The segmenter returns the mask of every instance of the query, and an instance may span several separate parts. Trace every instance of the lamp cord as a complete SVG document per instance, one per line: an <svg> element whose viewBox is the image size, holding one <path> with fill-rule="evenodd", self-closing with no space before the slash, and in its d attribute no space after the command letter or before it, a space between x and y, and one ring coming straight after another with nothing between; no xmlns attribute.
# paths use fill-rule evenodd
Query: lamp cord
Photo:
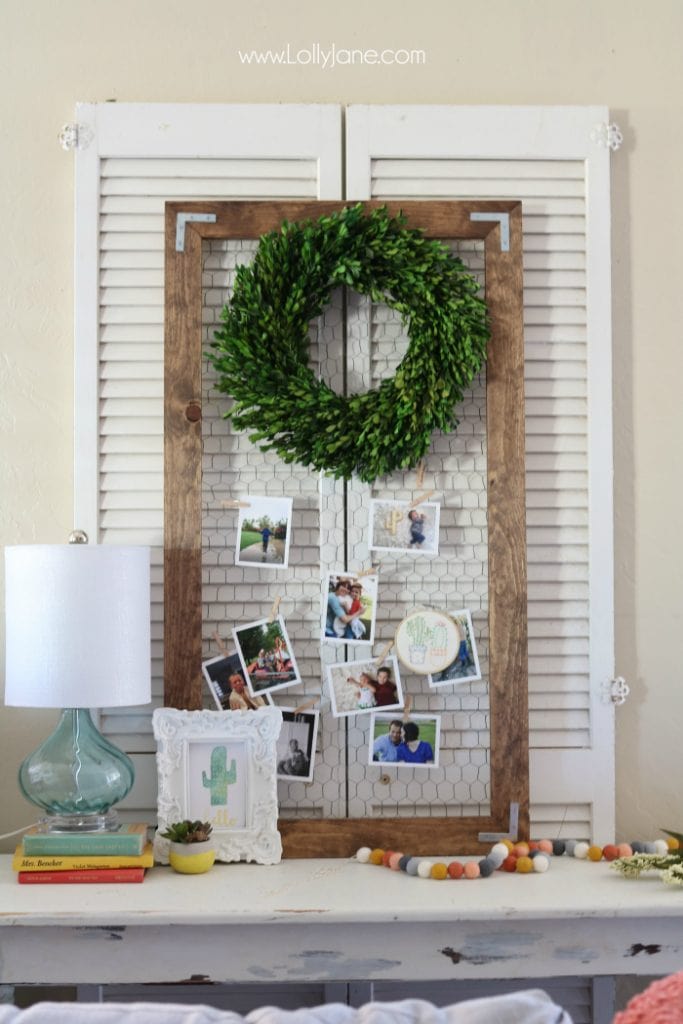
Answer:
<svg viewBox="0 0 683 1024"><path fill-rule="evenodd" d="M13 831L6 833L0 835L0 840L13 837L22 833L38 825L40 822L35 822L28 825Z"/></svg>

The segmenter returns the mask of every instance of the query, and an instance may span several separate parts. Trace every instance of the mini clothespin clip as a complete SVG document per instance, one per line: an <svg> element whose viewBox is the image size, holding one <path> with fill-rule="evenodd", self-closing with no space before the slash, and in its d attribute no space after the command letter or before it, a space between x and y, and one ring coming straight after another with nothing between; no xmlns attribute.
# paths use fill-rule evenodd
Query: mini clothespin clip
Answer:
<svg viewBox="0 0 683 1024"><path fill-rule="evenodd" d="M293 714L295 716L302 713L312 707L317 703L319 698L315 697L303 703L295 708Z"/></svg>
<svg viewBox="0 0 683 1024"><path fill-rule="evenodd" d="M281 595L277 595L272 605L268 622L271 623L274 621L278 613L279 606L281 601Z"/></svg>
<svg viewBox="0 0 683 1024"><path fill-rule="evenodd" d="M423 487L426 465L425 461L423 458L419 463L417 468L416 487L419 488Z"/></svg>
<svg viewBox="0 0 683 1024"><path fill-rule="evenodd" d="M237 509L250 508L251 506L250 502L245 502L238 499L229 499L221 502L221 505L226 508Z"/></svg>
<svg viewBox="0 0 683 1024"><path fill-rule="evenodd" d="M409 720L412 703L412 697L408 694L405 699L404 707L403 712L403 721L405 722Z"/></svg>
<svg viewBox="0 0 683 1024"><path fill-rule="evenodd" d="M224 657L228 657L229 653L222 640L217 630L213 634L213 638L220 652Z"/></svg>
<svg viewBox="0 0 683 1024"><path fill-rule="evenodd" d="M411 509L426 501L437 492L435 490L431 490L419 495L412 501L408 507Z"/></svg>
<svg viewBox="0 0 683 1024"><path fill-rule="evenodd" d="M375 665L378 667L383 663L394 645L394 641L393 639L387 642L387 643L380 653L380 654L375 660Z"/></svg>
<svg viewBox="0 0 683 1024"><path fill-rule="evenodd" d="M378 575L380 566L375 567L371 566L370 567L356 574L356 579L359 579L369 575Z"/></svg>

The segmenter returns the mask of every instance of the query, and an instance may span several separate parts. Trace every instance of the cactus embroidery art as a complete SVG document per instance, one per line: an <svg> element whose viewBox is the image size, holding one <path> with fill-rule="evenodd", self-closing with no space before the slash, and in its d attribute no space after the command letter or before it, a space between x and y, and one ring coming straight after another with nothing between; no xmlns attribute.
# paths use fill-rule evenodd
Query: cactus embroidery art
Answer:
<svg viewBox="0 0 683 1024"><path fill-rule="evenodd" d="M228 801L228 786L235 783L237 778L236 760L232 759L230 769L227 768L227 750L225 746L213 747L210 760L210 776L207 776L206 772L202 770L202 786L210 790L210 802L212 806L226 806Z"/></svg>

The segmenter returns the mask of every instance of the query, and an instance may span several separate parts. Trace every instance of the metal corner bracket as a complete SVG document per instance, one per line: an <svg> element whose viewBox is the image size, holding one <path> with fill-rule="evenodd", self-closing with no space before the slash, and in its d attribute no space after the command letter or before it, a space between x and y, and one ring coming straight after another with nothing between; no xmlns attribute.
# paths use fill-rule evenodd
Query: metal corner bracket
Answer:
<svg viewBox="0 0 683 1024"><path fill-rule="evenodd" d="M497 222L500 224L501 244L501 252L510 252L510 213L489 211L486 212L470 212L470 218L472 221L489 222Z"/></svg>
<svg viewBox="0 0 683 1024"><path fill-rule="evenodd" d="M497 842L506 839L514 841L517 839L519 827L519 803L515 802L511 802L509 816L509 832L493 833L482 832L477 835L480 842Z"/></svg>
<svg viewBox="0 0 683 1024"><path fill-rule="evenodd" d="M177 214L176 233L176 239L175 248L177 252L184 252L185 236L185 227L188 222L197 222L216 223L216 214L202 213L180 212Z"/></svg>

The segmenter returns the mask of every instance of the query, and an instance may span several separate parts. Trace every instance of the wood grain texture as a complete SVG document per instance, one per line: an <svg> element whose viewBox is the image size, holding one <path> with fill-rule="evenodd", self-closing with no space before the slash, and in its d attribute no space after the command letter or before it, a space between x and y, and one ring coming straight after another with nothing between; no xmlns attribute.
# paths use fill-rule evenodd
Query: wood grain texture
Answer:
<svg viewBox="0 0 683 1024"><path fill-rule="evenodd" d="M360 845L397 846L408 828L411 852L418 855L442 851L482 852L490 845L478 843L478 832L507 832L510 802L520 803L520 836L528 836L529 818L526 549L524 466L524 375L521 204L513 201L479 201L364 202L365 209L386 206L391 213L405 212L409 226L421 228L428 237L451 239L485 239L487 303L492 326L487 365L487 400L491 817L405 818L317 820L311 819L280 820L285 857L350 856ZM201 405L201 239L252 239L280 227L282 221L313 220L351 205L344 202L225 201L166 203L165 578L165 704L181 708L201 707L201 423L192 407ZM175 252L175 224L177 211L215 213L217 222L187 224L185 253ZM499 212L510 214L510 252L501 253L498 223L470 220L472 212Z"/></svg>

